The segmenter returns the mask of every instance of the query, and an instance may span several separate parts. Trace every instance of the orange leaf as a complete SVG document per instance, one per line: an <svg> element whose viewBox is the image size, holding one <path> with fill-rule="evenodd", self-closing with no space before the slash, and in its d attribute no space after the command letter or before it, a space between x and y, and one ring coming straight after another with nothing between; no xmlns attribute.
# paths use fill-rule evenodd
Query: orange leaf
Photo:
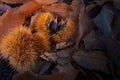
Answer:
<svg viewBox="0 0 120 80"><path fill-rule="evenodd" d="M70 12L72 11L71 7L68 5L64 3L56 3L49 5L45 5L41 8L44 10L48 11L53 12L63 17L68 17Z"/></svg>
<svg viewBox="0 0 120 80"><path fill-rule="evenodd" d="M1 38L1 37L5 35L9 30L10 29L14 27L22 25L24 21L26 16L27 16L42 6L34 1L29 1L29 2L24 4L24 5L20 7L15 9L11 9L6 12L5 14L0 17L0 40Z"/></svg>
<svg viewBox="0 0 120 80"><path fill-rule="evenodd" d="M58 0L34 0L37 2L41 4L49 4L54 3L60 1Z"/></svg>
<svg viewBox="0 0 120 80"><path fill-rule="evenodd" d="M24 3L30 0L0 0L2 2L11 3L9 4L14 3Z"/></svg>

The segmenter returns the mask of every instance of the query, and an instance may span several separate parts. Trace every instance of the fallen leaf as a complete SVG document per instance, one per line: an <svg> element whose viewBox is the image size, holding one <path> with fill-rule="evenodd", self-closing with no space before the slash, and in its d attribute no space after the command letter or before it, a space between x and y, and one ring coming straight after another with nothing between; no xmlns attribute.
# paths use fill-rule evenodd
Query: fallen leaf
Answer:
<svg viewBox="0 0 120 80"><path fill-rule="evenodd" d="M58 54L57 64L56 68L60 74L61 72L65 73L68 78L68 80L75 80L75 77L76 79L78 72L79 74L79 70L76 69L71 63L70 59L71 55L75 54L72 52L72 49L74 48L69 47L58 51L57 56Z"/></svg>
<svg viewBox="0 0 120 80"><path fill-rule="evenodd" d="M24 3L30 0L0 0L2 2L13 4L14 3Z"/></svg>
<svg viewBox="0 0 120 80"><path fill-rule="evenodd" d="M66 48L70 46L72 44L69 42L63 42L56 44L56 49L58 50Z"/></svg>
<svg viewBox="0 0 120 80"><path fill-rule="evenodd" d="M26 3L22 6L18 8L8 10L4 15L0 16L0 38L1 40L2 36L4 36L11 28L18 27L23 24L24 21L26 16L27 16L36 10L41 7L41 5L33 1L29 1L31 2ZM31 5L33 6L30 6Z"/></svg>
<svg viewBox="0 0 120 80"><path fill-rule="evenodd" d="M98 5L102 5L108 2L117 1L115 0L95 0L95 3L96 1Z"/></svg>
<svg viewBox="0 0 120 80"><path fill-rule="evenodd" d="M79 13L81 8L83 5L84 0L73 0L71 4L71 7L73 11L70 13L70 18L71 16L74 20L74 17L76 20L76 17L78 21L78 19Z"/></svg>
<svg viewBox="0 0 120 80"><path fill-rule="evenodd" d="M111 28L111 24L114 17L114 11L112 11L111 7L108 5L104 5L102 8L101 12L98 14L94 20L98 28L102 33L105 37L106 35L106 37L111 35L111 30L112 32Z"/></svg>
<svg viewBox="0 0 120 80"><path fill-rule="evenodd" d="M60 1L58 0L34 0L37 2L41 4L50 4Z"/></svg>
<svg viewBox="0 0 120 80"><path fill-rule="evenodd" d="M93 4L86 6L86 13L87 13L97 6L97 4Z"/></svg>
<svg viewBox="0 0 120 80"><path fill-rule="evenodd" d="M112 23L111 27L113 32L115 33L111 35L116 35L120 33L120 26L119 28L120 24L120 21L119 23L120 19L120 13L119 13L115 15L114 20Z"/></svg>
<svg viewBox="0 0 120 80"><path fill-rule="evenodd" d="M68 80L76 80L74 79L78 76L76 75L80 72L74 67L73 67L71 63L67 63L65 59L62 60L61 58L61 61L58 62L62 62L58 64L61 64L56 67L60 73L63 72L61 73L65 73L65 74L68 78Z"/></svg>
<svg viewBox="0 0 120 80"><path fill-rule="evenodd" d="M83 24L81 24L84 18L83 18L85 14L85 7L84 0L73 0L71 6L73 10L70 14L70 17L75 21L76 25L76 36L77 36L75 40L75 47L74 45L75 50L78 50L79 46L79 41L80 43L82 36L83 38L83 33L82 35L83 31L82 33L83 29L82 31L81 26ZM80 7L80 8L78 11L77 8ZM79 33L79 37L78 35ZM77 31L77 29L78 29L78 30Z"/></svg>
<svg viewBox="0 0 120 80"><path fill-rule="evenodd" d="M76 45L75 43L75 48L78 49L79 43L86 35L92 31L95 26L95 24L92 18L91 18L87 15L85 11L86 9L85 10L85 5L81 6L81 7L79 15L79 30L78 34L79 36L77 38Z"/></svg>
<svg viewBox="0 0 120 80"><path fill-rule="evenodd" d="M104 72L108 74L110 74L110 72L108 68L107 67L109 61L107 57L105 56L105 52L101 51L87 51L80 49L73 57L73 58L77 64L85 68L92 70L96 70Z"/></svg>
<svg viewBox="0 0 120 80"><path fill-rule="evenodd" d="M46 71L51 67L52 63L53 62L47 61L46 61L43 66L39 73L41 75L45 74Z"/></svg>
<svg viewBox="0 0 120 80"><path fill-rule="evenodd" d="M64 58L69 57L74 54L73 51L74 49L69 46L64 48L63 48L59 50L58 51L58 56Z"/></svg>
<svg viewBox="0 0 120 80"><path fill-rule="evenodd" d="M73 0L59 0L59 2L64 2L70 5Z"/></svg>
<svg viewBox="0 0 120 80"><path fill-rule="evenodd" d="M113 0L115 8L116 8L120 10L120 6L119 3L120 5L120 0Z"/></svg>
<svg viewBox="0 0 120 80"><path fill-rule="evenodd" d="M84 40L85 49L92 50L92 49L97 50L105 50L105 46L102 40L102 37L98 31L95 32L94 30L92 31L88 34L85 36L83 40Z"/></svg>
<svg viewBox="0 0 120 80"><path fill-rule="evenodd" d="M52 74L51 75L39 76L39 75L32 72L27 71L22 73L16 74L13 78L13 80L67 80L67 78L64 73Z"/></svg>
<svg viewBox="0 0 120 80"><path fill-rule="evenodd" d="M120 68L120 44L116 39L112 37L108 37L108 38L103 37L103 39L105 46L107 50L107 54L115 64L116 66Z"/></svg>
<svg viewBox="0 0 120 80"><path fill-rule="evenodd" d="M42 6L42 9L46 11L49 11L59 15L63 17L68 17L70 12L72 11L71 7L68 5L64 3L54 3L54 4Z"/></svg>
<svg viewBox="0 0 120 80"><path fill-rule="evenodd" d="M101 6L100 6L96 4L93 4L86 6L86 13L89 17L93 18L96 17L101 10Z"/></svg>

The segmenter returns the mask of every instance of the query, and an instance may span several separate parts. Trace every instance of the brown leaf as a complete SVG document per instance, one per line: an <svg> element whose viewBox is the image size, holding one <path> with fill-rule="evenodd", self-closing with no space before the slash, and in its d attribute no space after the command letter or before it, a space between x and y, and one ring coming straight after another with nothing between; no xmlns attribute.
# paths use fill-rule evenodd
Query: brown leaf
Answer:
<svg viewBox="0 0 120 80"><path fill-rule="evenodd" d="M120 21L119 23L120 19L120 13L116 15L115 15L113 23L112 21L113 32L114 30L114 34L116 37L118 33L119 35L120 31L120 26L119 28L120 24ZM118 40L120 40L119 37L118 35Z"/></svg>
<svg viewBox="0 0 120 80"><path fill-rule="evenodd" d="M42 7L42 9L48 11L53 12L63 17L68 17L70 12L72 11L71 7L68 5L64 3L55 3L51 5L46 5Z"/></svg>
<svg viewBox="0 0 120 80"><path fill-rule="evenodd" d="M71 6L73 10L70 15L71 17L76 18L77 17L78 18L79 13L82 5L83 5L84 0L73 0Z"/></svg>
<svg viewBox="0 0 120 80"><path fill-rule="evenodd" d="M102 71L108 74L110 74L110 72L107 65L108 65L109 59L104 55L107 54L103 51L86 51L82 49L81 49L76 53L75 54L73 57L73 58L77 64L85 68L87 68L91 70L97 70Z"/></svg>
<svg viewBox="0 0 120 80"><path fill-rule="evenodd" d="M75 80L75 79L77 76L79 72L74 66L73 68L73 66L70 62L69 64L69 60L67 60L64 58L65 59L61 58L62 59L59 59L58 63L61 64L57 66L57 68L59 71L60 72L64 72L68 78L67 80Z"/></svg>
<svg viewBox="0 0 120 80"><path fill-rule="evenodd" d="M30 0L0 0L1 2L10 3L10 4L13 3L24 3Z"/></svg>
<svg viewBox="0 0 120 80"><path fill-rule="evenodd" d="M85 7L84 2L82 5L81 3L81 8L79 14L79 33L78 31L79 36L77 38L76 45L75 43L75 48L78 49L79 42L83 39L83 37L91 31L95 25L93 21L90 17L88 17L85 11L86 10Z"/></svg>
<svg viewBox="0 0 120 80"><path fill-rule="evenodd" d="M77 36L75 40L73 41L77 44L75 44L75 48L77 51L80 39L80 36L78 36L78 32L79 33L80 33L79 35L82 35L80 32L81 32L80 29L79 24L82 24L78 22L81 22L81 20L79 20L79 14L81 14L81 17L80 18L82 19L85 11L83 10L86 10L82 7L84 7L84 0L73 0L71 6L73 10L70 14L70 16L75 22L76 29L79 29L77 30L76 31L77 34L75 35Z"/></svg>
<svg viewBox="0 0 120 80"><path fill-rule="evenodd" d="M34 0L37 2L41 4L49 4L54 3L60 1L58 0Z"/></svg>
<svg viewBox="0 0 120 80"><path fill-rule="evenodd" d="M11 9L6 12L5 14L0 17L0 40L1 38L1 37L5 35L9 30L10 29L14 27L22 25L24 21L26 16L27 16L36 10L41 7L41 5L33 1L29 1L29 2L24 4L24 5L20 7L15 9Z"/></svg>
<svg viewBox="0 0 120 80"><path fill-rule="evenodd" d="M84 37L84 41L85 49L91 50L91 49L104 50L105 48L104 44L102 40L102 37L99 32L96 31L96 33L93 29L91 32Z"/></svg>
<svg viewBox="0 0 120 80"><path fill-rule="evenodd" d="M117 1L115 0L95 0L95 3L96 1L98 5L102 5L107 2L112 1Z"/></svg>
<svg viewBox="0 0 120 80"><path fill-rule="evenodd" d="M116 8L120 10L120 6L119 3L120 5L120 0L114 0L114 4L115 8Z"/></svg>
<svg viewBox="0 0 120 80"><path fill-rule="evenodd" d="M64 73L52 74L53 75L40 76L34 73L27 71L26 72L20 73L14 76L13 79L14 80L67 80L66 75L65 77Z"/></svg>
<svg viewBox="0 0 120 80"><path fill-rule="evenodd" d="M97 4L93 4L86 6L86 13L87 13L97 6Z"/></svg>
<svg viewBox="0 0 120 80"><path fill-rule="evenodd" d="M111 7L111 6L106 4L105 6L104 4L101 10L98 15L94 18L94 23L95 21L96 26L98 29L103 35L103 36L107 36L106 37L111 35L112 31L111 25L114 19L115 13Z"/></svg>

